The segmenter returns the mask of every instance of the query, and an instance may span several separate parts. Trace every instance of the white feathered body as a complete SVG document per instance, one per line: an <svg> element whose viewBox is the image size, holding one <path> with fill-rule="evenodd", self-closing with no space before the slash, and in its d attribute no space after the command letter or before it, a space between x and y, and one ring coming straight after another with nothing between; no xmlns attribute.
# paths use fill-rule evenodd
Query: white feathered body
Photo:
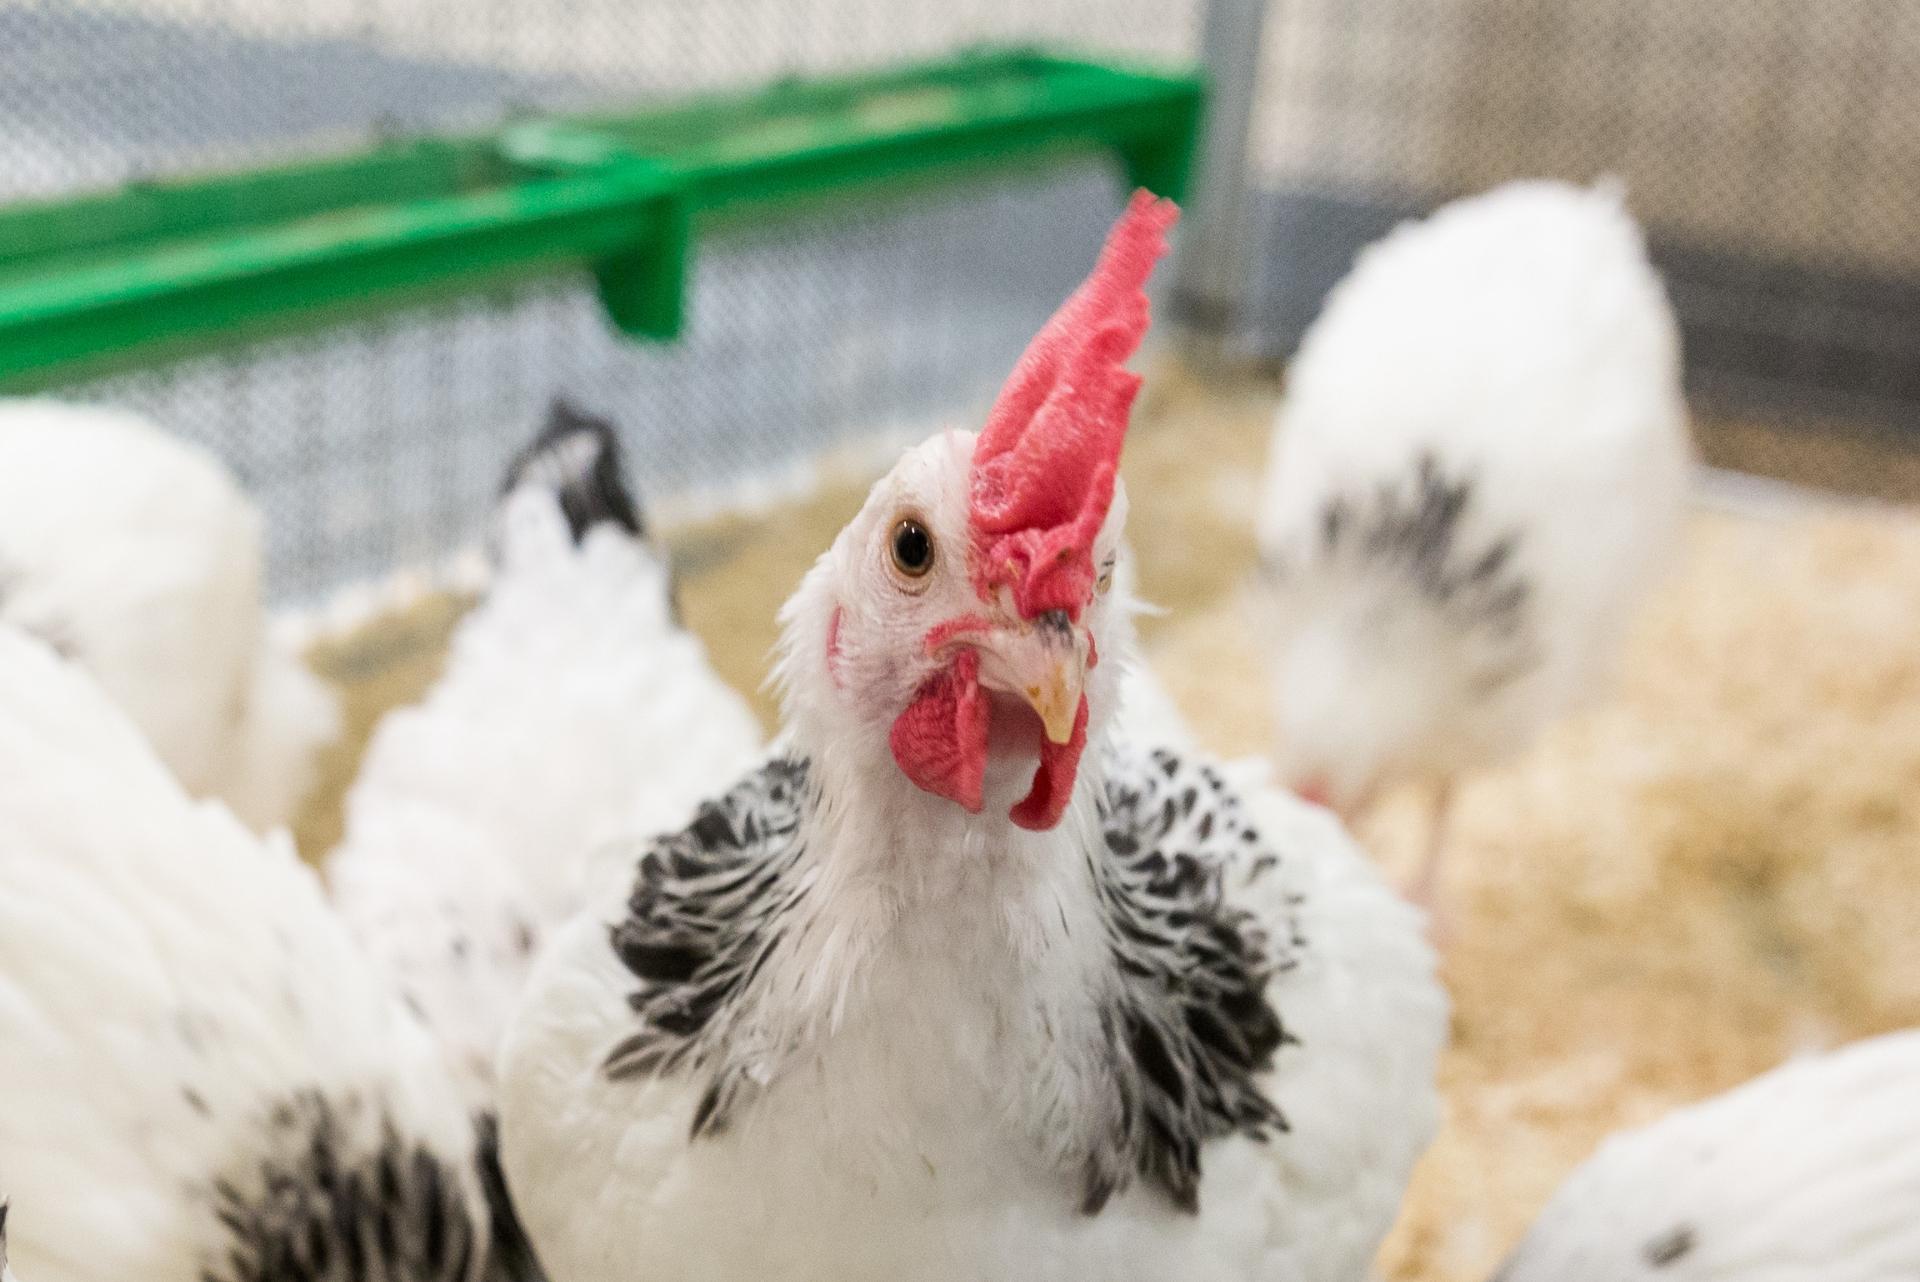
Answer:
<svg viewBox="0 0 1920 1282"><path fill-rule="evenodd" d="M261 830L287 821L313 781L315 754L339 733L339 712L333 695L297 658L272 643L263 628L261 518L223 467L210 455L130 412L44 401L0 402L0 619L41 636L84 666L145 733L162 759L193 794L223 798L243 820Z"/></svg>
<svg viewBox="0 0 1920 1282"><path fill-rule="evenodd" d="M332 1156L335 1179L372 1181L382 1159L397 1161L406 1192L463 1219L471 1264L460 1272L410 1274L407 1281L468 1275L478 1266L486 1220L474 1172L475 1134L429 1038L362 956L285 839L257 840L217 803L190 800L131 725L82 672L33 640L0 625L0 1167L13 1208L12 1256L25 1276L50 1282L192 1282L251 1278L242 1261L309 1205L317 1144ZM414 1182L422 1153L439 1165L432 1190ZM418 1243L425 1221L400 1227L401 1241Z"/></svg>
<svg viewBox="0 0 1920 1282"><path fill-rule="evenodd" d="M1500 1274L1500 1282L1905 1282L1920 1273L1920 1031L1881 1037L1788 1064L1723 1095L1610 1139L1562 1185Z"/></svg>
<svg viewBox="0 0 1920 1282"><path fill-rule="evenodd" d="M1442 774L1505 757L1602 681L1637 600L1677 537L1690 459L1676 320L1617 191L1526 181L1450 205L1367 249L1309 331L1293 364L1275 433L1258 533L1275 605L1271 619L1284 773L1327 776L1336 795L1365 786L1365 775Z"/></svg>
<svg viewBox="0 0 1920 1282"><path fill-rule="evenodd" d="M1222 893L1257 919L1285 955L1266 992L1291 1039L1260 1083L1292 1128L1263 1142L1234 1135L1204 1145L1196 1214L1139 1181L1088 1215L1072 1157L1112 1120L1111 1061L1094 1032L1113 965L1097 906L1087 893L1088 849L1104 850L1094 801L1101 771L1087 766L1062 825L1043 834L982 820L910 786L888 762L848 743L812 763L824 802L790 882L798 899L744 1006L728 1014L729 1042L748 1056L737 1117L713 1134L689 1139L709 1081L704 1071L621 1077L606 1070L634 1029L633 981L608 939L627 911L636 871L566 930L540 963L503 1059L502 1150L524 1220L554 1275L589 1282L617 1279L944 1282L972 1280L1322 1282L1363 1279L1438 1119L1435 1071L1446 1012L1417 914L1391 893L1331 816L1272 791L1251 799L1249 813L1278 862L1247 853L1220 860ZM857 874L827 849L894 852L886 873ZM1025 782L990 775L985 814L1003 813ZM1200 758L1187 756L1167 789L1203 788ZM1094 672L1103 706L1111 706L1121 663ZM1117 768L1159 771L1129 748Z"/></svg>
<svg viewBox="0 0 1920 1282"><path fill-rule="evenodd" d="M534 484L509 495L499 516L500 563L484 599L457 629L443 674L421 705L395 711L381 722L348 798L345 836L327 869L336 903L446 1044L472 1106L489 1108L497 1043L536 950L549 930L584 904L592 852L614 836L648 835L680 825L696 801L740 773L760 753L761 731L743 700L711 671L699 640L674 621L669 567L657 550L612 522L596 523L576 546L551 491Z"/></svg>

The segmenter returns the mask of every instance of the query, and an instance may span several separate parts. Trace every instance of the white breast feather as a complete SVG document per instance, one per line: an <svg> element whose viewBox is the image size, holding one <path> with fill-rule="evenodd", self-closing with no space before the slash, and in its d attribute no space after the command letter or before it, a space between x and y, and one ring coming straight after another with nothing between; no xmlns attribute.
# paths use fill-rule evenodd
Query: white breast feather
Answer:
<svg viewBox="0 0 1920 1282"><path fill-rule="evenodd" d="M810 1280L1132 1282L1177 1278L1187 1282L1360 1282L1399 1206L1411 1170L1437 1125L1436 1066L1447 1010L1420 923L1327 814L1271 791L1253 801L1254 818L1283 856L1275 870L1254 878L1243 865L1228 875L1226 893L1278 933L1299 929L1307 944L1304 963L1276 975L1268 990L1297 1046L1284 1046L1265 1085L1294 1129L1263 1144L1236 1135L1205 1146L1198 1216L1173 1211L1163 1191L1136 1183L1092 1218L1077 1214L1075 1181L1039 1159L1046 1146L1030 1129L1039 1078L1078 1124L1097 1106L1064 1045L1027 1047L1032 1006L1087 991L1085 948L1102 934L1090 920L1039 953L1060 976L1034 975L1010 957L1004 931L1038 934L1070 900L1037 886L1045 914L1031 924L971 918L964 892L924 922L853 886L811 883L808 903L832 894L848 935L892 934L889 956L858 981L846 1010L823 1025L827 1038L719 1136L690 1142L687 1125L705 1085L699 1074L608 1080L607 1055L633 1028L627 997L635 985L608 943L626 899L618 886L559 935L538 966L504 1056L503 1153L526 1219L552 1266L584 1282L613 1282L643 1258L658 1277L716 1282L754 1268L781 1282ZM969 818L946 802L907 797L908 826L934 851L957 853ZM1087 841L1090 814L1075 809L1054 833L1014 840ZM843 973L833 940L814 939L810 976ZM1005 857L986 846L966 849L966 866L985 867ZM1074 858L1057 849L1034 866L1070 871Z"/></svg>
<svg viewBox="0 0 1920 1282"><path fill-rule="evenodd" d="M203 1252L221 1240L207 1198L212 1180L248 1177L246 1156L260 1149L265 1109L305 1089L381 1104L455 1163L469 1161L473 1138L431 1044L364 960L285 840L258 841L220 806L188 799L135 730L83 674L31 640L0 626L0 1163L13 1204L12 1256L35 1282L159 1282L197 1277Z"/></svg>
<svg viewBox="0 0 1920 1282"><path fill-rule="evenodd" d="M1269 1269L1251 1277L1364 1280L1379 1245L1397 1217L1415 1164L1439 1126L1438 1060L1448 1034L1448 1005L1420 914L1385 883L1372 862L1330 813L1271 787L1245 794L1264 837L1284 853L1277 875L1247 885L1244 862L1228 880L1228 894L1267 923L1296 920L1305 944L1300 967L1275 976L1268 995L1299 1045L1282 1049L1266 1087L1293 1127L1258 1156L1269 1168L1264 1195L1270 1228Z"/></svg>

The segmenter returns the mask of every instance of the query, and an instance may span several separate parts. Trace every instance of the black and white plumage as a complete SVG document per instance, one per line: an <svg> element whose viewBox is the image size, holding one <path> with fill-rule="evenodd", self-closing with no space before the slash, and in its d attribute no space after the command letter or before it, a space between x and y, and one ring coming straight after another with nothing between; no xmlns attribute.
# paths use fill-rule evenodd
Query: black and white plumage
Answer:
<svg viewBox="0 0 1920 1282"><path fill-rule="evenodd" d="M1139 1177L1187 1213L1198 1213L1202 1148L1213 1140L1238 1135L1264 1143L1289 1130L1285 1117L1260 1080L1290 1037L1268 996L1273 977L1297 966L1307 942L1295 912L1304 899L1290 892L1279 915L1256 913L1230 892L1230 876L1242 887L1277 875L1281 853L1265 842L1218 768L1160 747L1143 756L1111 747L1097 808L1104 849L1089 851L1089 874L1099 888L1118 982L1101 1020L1110 1058L1127 1069L1117 1076L1124 1101L1111 1149L1090 1169L1083 1212L1097 1214L1112 1194Z"/></svg>
<svg viewBox="0 0 1920 1282"><path fill-rule="evenodd" d="M1145 284L1174 210L1137 193L1090 276L1028 349L981 434L946 433L905 454L813 567L783 610L779 668L785 726L779 756L670 837L630 850L625 884L607 887L554 941L537 966L501 1059L501 1157L531 1238L554 1275L578 1282L727 1280L941 1282L1356 1281L1364 1276L1436 1121L1435 1070L1446 1010L1416 913L1393 896L1329 815L1269 790L1235 797L1202 766L1113 735L1134 638L1119 553L1126 507L1116 465L1137 380L1123 365L1148 325Z"/></svg>
<svg viewBox="0 0 1920 1282"><path fill-rule="evenodd" d="M1184 1211L1197 1212L1201 1147L1208 1141L1237 1133L1262 1141L1286 1130L1285 1119L1256 1083L1288 1036L1265 994L1272 974L1296 965L1305 941L1290 917L1273 938L1268 924L1226 900L1225 870L1242 864L1250 881L1275 874L1281 857L1264 844L1218 769L1162 749L1136 760L1114 750L1098 804L1103 847L1087 852L1089 877L1098 885L1118 984L1099 1020L1121 1096L1120 1123L1087 1158L1081 1210L1095 1215L1115 1192L1143 1180ZM752 1083L749 1067L730 1058L726 1027L759 967L770 958L801 893L799 872L815 797L805 761L781 756L702 809L692 827L659 842L640 863L627 915L612 931L612 948L638 983L630 997L637 1030L610 1053L605 1068L614 1079L671 1071L698 1073L711 1079L691 1122L694 1138L721 1133Z"/></svg>
<svg viewBox="0 0 1920 1282"><path fill-rule="evenodd" d="M24 1276L49 1282L512 1282L520 1275L490 1246L487 1149L432 1039L365 958L285 839L256 839L218 803L190 800L132 725L83 672L35 640L0 624L0 1167L13 1205L11 1251Z"/></svg>
<svg viewBox="0 0 1920 1282"><path fill-rule="evenodd" d="M316 777L319 754L337 738L342 720L335 695L264 622L262 520L227 469L213 456L131 412L39 400L0 401L0 621L34 634L84 666L148 737L164 762L195 795L219 797L257 831L288 823Z"/></svg>
<svg viewBox="0 0 1920 1282"><path fill-rule="evenodd" d="M510 464L494 526L496 568L483 600L458 626L441 676L421 704L392 711L379 725L347 799L345 835L327 863L336 904L452 1057L462 1095L476 1113L492 1110L493 1066L502 1030L547 931L585 903L593 850L611 837L658 832L678 824L694 803L758 757L761 731L742 699L711 671L699 640L676 623L671 566L645 535L639 507L627 489L613 427L559 404L535 440Z"/></svg>
<svg viewBox="0 0 1920 1282"><path fill-rule="evenodd" d="M1603 683L1637 603L1678 537L1691 459L1675 318L1619 192L1535 181L1510 185L1448 206L1367 249L1303 340L1276 425L1259 527L1278 738L1275 768L1287 785L1350 814L1394 782L1425 781L1443 788L1460 773L1507 758Z"/></svg>
<svg viewBox="0 0 1920 1282"><path fill-rule="evenodd" d="M538 965L502 1061L503 1159L531 1236L555 1276L601 1282L643 1274L656 1279L1315 1279L1362 1279L1437 1119L1434 1075L1446 1014L1417 915L1386 888L1332 818L1273 790L1240 795L1204 761L1114 740L1109 730L1132 645L1128 603L1103 588L1085 616L1101 659L1087 673L1088 747L1061 823L1039 832L1011 823L1008 807L1028 786L1033 760L1011 746L991 756L979 814L913 786L889 755L886 726L919 679L890 646L976 604L961 564L903 598L886 567L887 534L899 512L912 511L941 548L964 548L964 483L973 437L954 433L910 453L806 579L782 617L788 731L780 756L701 808L690 826L630 854L627 879L564 930ZM1113 563L1125 498L1118 498L1097 559ZM1019 715L1000 706L993 731L1020 740Z"/></svg>
<svg viewBox="0 0 1920 1282"><path fill-rule="evenodd" d="M1610 1139L1562 1185L1498 1275L1498 1282L1906 1282L1920 1273L1920 1031L1881 1036L1829 1053L1792 1062L1727 1093Z"/></svg>

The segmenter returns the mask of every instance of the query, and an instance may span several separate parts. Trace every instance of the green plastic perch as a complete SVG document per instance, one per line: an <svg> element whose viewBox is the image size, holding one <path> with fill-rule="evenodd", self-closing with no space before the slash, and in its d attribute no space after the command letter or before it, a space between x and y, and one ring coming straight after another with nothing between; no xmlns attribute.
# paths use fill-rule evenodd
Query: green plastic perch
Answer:
<svg viewBox="0 0 1920 1282"><path fill-rule="evenodd" d="M101 196L0 210L0 390L24 391L537 276L591 270L613 322L630 334L669 340L681 332L693 235L713 224L793 214L824 198L871 198L879 187L957 179L979 171L1098 151L1117 156L1130 182L1176 198L1183 194L1203 100L1197 77L1025 52L978 53L886 73L782 82L748 95L706 98L640 112L521 121L480 137L418 140L275 170L131 187Z"/></svg>

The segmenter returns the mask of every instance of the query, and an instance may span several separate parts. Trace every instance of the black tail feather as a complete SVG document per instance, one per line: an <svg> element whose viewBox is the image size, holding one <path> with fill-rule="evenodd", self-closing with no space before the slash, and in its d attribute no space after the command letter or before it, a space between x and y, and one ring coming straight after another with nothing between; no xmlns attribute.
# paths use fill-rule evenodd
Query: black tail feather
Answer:
<svg viewBox="0 0 1920 1282"><path fill-rule="evenodd" d="M612 522L637 537L646 535L642 513L624 479L620 446L613 424L556 400L541 433L508 467L502 494L530 485L545 487L554 493L577 543L598 523Z"/></svg>
<svg viewBox="0 0 1920 1282"><path fill-rule="evenodd" d="M497 1119L488 1112L477 1119L479 1142L477 1154L478 1173L491 1213L491 1250L484 1276L488 1282L545 1282L545 1275L513 1207L500 1163Z"/></svg>

